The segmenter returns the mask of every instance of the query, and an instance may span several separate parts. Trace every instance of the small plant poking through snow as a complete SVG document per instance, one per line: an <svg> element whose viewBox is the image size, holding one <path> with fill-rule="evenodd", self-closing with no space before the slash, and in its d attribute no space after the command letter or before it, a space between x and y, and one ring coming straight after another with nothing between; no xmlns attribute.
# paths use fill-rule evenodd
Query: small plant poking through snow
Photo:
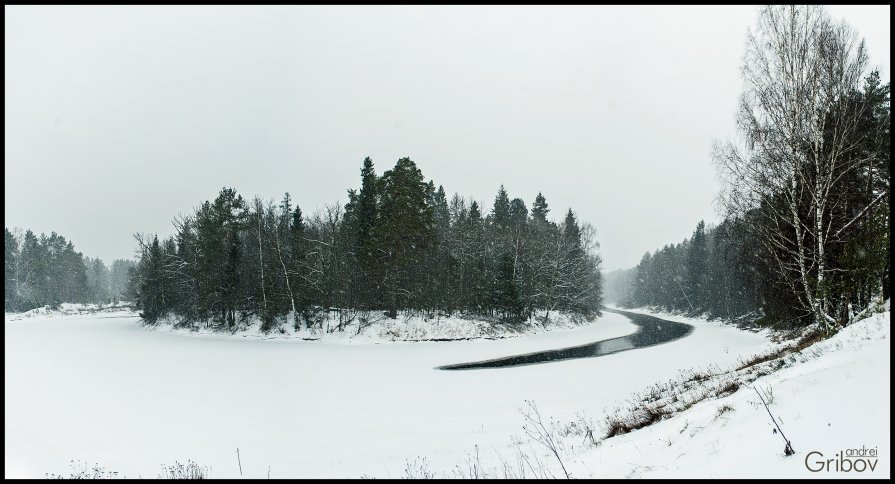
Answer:
<svg viewBox="0 0 895 484"><path fill-rule="evenodd" d="M522 428L531 439L547 448L558 461L566 478L571 478L570 474L567 470L561 456L562 450L560 441L554 438L556 423L551 418L551 427L549 430L543 422L539 411L534 401L525 401L526 406L520 411L527 422Z"/></svg>
<svg viewBox="0 0 895 484"><path fill-rule="evenodd" d="M109 471L95 462L91 467L87 462L76 461L72 460L70 462L73 472L67 476L60 474L53 474L49 473L45 474L47 479L117 479L126 478L126 476L119 476L119 472ZM157 479L205 479L210 477L210 469L204 466L200 466L194 461L188 460L186 464L176 462L172 465L161 465L163 473L158 475Z"/></svg>
<svg viewBox="0 0 895 484"><path fill-rule="evenodd" d="M85 462L71 460L70 462L73 472L67 477L60 474L45 474L48 479L119 479L118 472L112 471L106 471L105 468L96 463L91 467Z"/></svg>
<svg viewBox="0 0 895 484"><path fill-rule="evenodd" d="M195 462L189 459L186 464L175 461L174 465L162 465L163 473L158 476L159 479L205 479L210 477L210 471L208 467L200 466Z"/></svg>
<svg viewBox="0 0 895 484"><path fill-rule="evenodd" d="M593 421L585 417L584 413L579 411L576 415L576 420L571 421L565 426L559 429L559 435L564 438L569 437L580 437L583 439L582 444L589 442L593 446L599 445L599 443L596 439L594 433L596 426Z"/></svg>
<svg viewBox="0 0 895 484"><path fill-rule="evenodd" d="M618 414L607 417L607 428L605 438L609 438L625 434L638 429L646 427L655 423L671 415L664 406L652 405L647 405L628 414Z"/></svg>
<svg viewBox="0 0 895 484"><path fill-rule="evenodd" d="M429 469L428 459L424 457L412 460L412 462L408 460L406 462L404 479L433 479L439 477Z"/></svg>
<svg viewBox="0 0 895 484"><path fill-rule="evenodd" d="M728 413L734 411L733 407L727 404L720 405L716 413L715 417L718 418L722 416L726 413Z"/></svg>

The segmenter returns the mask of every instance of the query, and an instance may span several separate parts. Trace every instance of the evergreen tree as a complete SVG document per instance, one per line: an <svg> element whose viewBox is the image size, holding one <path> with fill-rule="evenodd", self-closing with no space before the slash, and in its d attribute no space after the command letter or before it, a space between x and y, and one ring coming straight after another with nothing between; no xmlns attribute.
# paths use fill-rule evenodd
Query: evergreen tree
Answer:
<svg viewBox="0 0 895 484"><path fill-rule="evenodd" d="M137 295L137 305L142 309L140 316L143 320L152 324L165 314L166 305L164 299L165 289L164 285L165 279L163 273L163 256L158 237L154 236L150 244L145 248L138 271L139 288Z"/></svg>
<svg viewBox="0 0 895 484"><path fill-rule="evenodd" d="M378 179L371 158L365 157L361 173L361 188L358 193L357 204L357 253L360 254L360 259L366 266L375 262L375 258L371 258L372 253L370 245L371 232L377 221L378 215L378 195L377 191Z"/></svg>
<svg viewBox="0 0 895 484"><path fill-rule="evenodd" d="M491 223L499 229L501 229L509 226L510 222L510 203L508 195L503 185L501 185L495 199L491 214Z"/></svg>
<svg viewBox="0 0 895 484"><path fill-rule="evenodd" d="M288 268L290 274L294 274L295 288L294 287L295 303L301 315L297 314L295 323L298 330L298 324L304 324L305 309L312 303L310 292L310 278L307 259L308 243L306 231L307 227L300 208L297 204L291 215L291 221L289 229L290 235L288 242L291 264Z"/></svg>
<svg viewBox="0 0 895 484"><path fill-rule="evenodd" d="M531 214L533 220L537 223L546 224L547 222L547 215L549 211L548 205L544 196L539 192L532 207Z"/></svg>
<svg viewBox="0 0 895 484"><path fill-rule="evenodd" d="M373 162L370 157L365 157L361 171L361 187L356 200L355 228L356 232L355 245L355 253L360 264L359 289L361 299L367 303L363 305L375 305L379 299L376 281L382 280L373 244L372 231L378 220L379 214L379 192L380 178L376 175Z"/></svg>
<svg viewBox="0 0 895 484"><path fill-rule="evenodd" d="M48 263L45 245L41 244L39 239L31 230L27 230L23 238L20 255L21 259L18 281L19 288L18 293L21 298L19 305L21 309L30 309L49 304L49 293L47 285L48 280L47 267ZM41 239L46 239L42 235Z"/></svg>
<svg viewBox="0 0 895 484"><path fill-rule="evenodd" d="M509 253L504 253L499 257L496 281L492 295L492 303L494 308L503 315L504 320L511 322L519 322L523 319L522 316L524 309L514 273L514 257Z"/></svg>
<svg viewBox="0 0 895 484"><path fill-rule="evenodd" d="M567 213L563 225L563 236L567 246L570 258L575 258L579 257L582 250L581 238L581 234L579 226L574 216L574 214L570 208Z"/></svg>
<svg viewBox="0 0 895 484"><path fill-rule="evenodd" d="M708 303L707 298L708 275L707 265L709 261L709 256L706 238L704 221L700 221L697 226L690 240L689 249L686 256L686 290L689 298L694 307L690 310L704 309Z"/></svg>
<svg viewBox="0 0 895 484"><path fill-rule="evenodd" d="M421 261L434 243L435 234L433 209L426 202L426 186L421 172L409 158L401 158L393 169L385 172L383 176L383 190L381 196L381 216L373 229L376 251L385 269L389 287L388 308L390 318L397 318L399 289L402 294L413 294L413 288L402 286L407 282L411 266Z"/></svg>
<svg viewBox="0 0 895 484"><path fill-rule="evenodd" d="M528 216L528 211L523 200L519 198L514 198L510 203L509 216L510 224L515 227L519 227L526 224Z"/></svg>
<svg viewBox="0 0 895 484"><path fill-rule="evenodd" d="M13 234L5 227L4 238L5 262L5 309L8 310L16 309L17 283L16 267L19 254L18 242Z"/></svg>

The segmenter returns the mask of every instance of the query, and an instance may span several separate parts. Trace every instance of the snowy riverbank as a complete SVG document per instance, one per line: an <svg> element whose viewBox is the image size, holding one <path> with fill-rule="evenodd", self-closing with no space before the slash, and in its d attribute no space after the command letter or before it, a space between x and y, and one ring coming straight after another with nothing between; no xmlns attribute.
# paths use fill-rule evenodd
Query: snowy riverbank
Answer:
<svg viewBox="0 0 895 484"><path fill-rule="evenodd" d="M101 305L97 304L63 303L54 309L49 306L41 307L21 312L5 312L5 321L9 322L14 321L26 321L33 318L44 319L50 319L71 316L88 315L92 315L101 313L105 316L111 315L124 316L135 316L136 314L130 304L125 302Z"/></svg>
<svg viewBox="0 0 895 484"><path fill-rule="evenodd" d="M183 324L178 317L161 318L155 325L143 325L148 330L188 336L238 338L269 340L300 340L339 344L374 344L390 342L451 341L482 339L500 339L573 329L595 323L596 318L588 320L581 316L553 311L548 314L544 311L540 311L527 321L514 325L468 317L438 315L434 317L399 312L396 319L387 318L382 311L343 311L318 312L314 327L296 330L292 324L281 323L275 328L267 332L262 331L259 318L253 317L246 322L240 322L233 331L207 326L203 323ZM133 317L139 316L129 304L106 305L65 303L54 309L43 307L20 313L5 313L5 321L20 321L35 318L58 318L68 316L97 314ZM620 336L628 333L612 334Z"/></svg>
<svg viewBox="0 0 895 484"><path fill-rule="evenodd" d="M375 344L388 342L451 341L482 339L497 339L546 333L551 331L572 329L594 323L596 319L588 320L578 316L552 311L547 320L543 311L529 320L517 325L508 325L497 322L458 316L443 316L429 317L399 312L397 319L390 319L380 311L359 312L355 311L334 311L321 315L314 327L297 330L290 324L282 324L268 332L262 332L260 321L254 318L248 323L241 323L233 333L224 330L208 328L201 324L185 327L175 318L163 319L157 325L146 328L168 333L197 336L233 336L252 339L272 339L318 341L326 343L363 344Z"/></svg>

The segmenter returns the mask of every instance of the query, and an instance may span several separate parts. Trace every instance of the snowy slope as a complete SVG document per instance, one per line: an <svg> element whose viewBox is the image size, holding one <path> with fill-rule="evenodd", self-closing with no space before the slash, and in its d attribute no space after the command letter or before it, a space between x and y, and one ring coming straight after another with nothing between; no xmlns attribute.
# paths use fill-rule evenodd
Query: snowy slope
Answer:
<svg viewBox="0 0 895 484"><path fill-rule="evenodd" d="M795 450L794 456L783 456L784 440L774 432L774 426L754 389L745 387L727 397L707 400L672 418L634 432L605 440L598 447L581 453L575 459L580 476L678 478L741 477L758 478L833 478L860 477L889 478L891 470L890 407L890 313L886 312L851 325L828 340L819 342L805 351L807 360L756 380L755 385L774 393L770 409ZM831 463L828 471L826 465L828 459L838 460L836 454L862 448L875 449L879 457L860 464ZM844 472L853 465L865 470ZM719 414L721 407L731 408Z"/></svg>

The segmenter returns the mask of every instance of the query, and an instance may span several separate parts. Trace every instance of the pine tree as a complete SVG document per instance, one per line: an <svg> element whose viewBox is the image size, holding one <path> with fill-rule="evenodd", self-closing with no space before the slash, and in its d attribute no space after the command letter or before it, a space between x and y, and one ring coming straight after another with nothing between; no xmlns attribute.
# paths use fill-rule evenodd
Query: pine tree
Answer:
<svg viewBox="0 0 895 484"><path fill-rule="evenodd" d="M389 315L393 319L397 317L399 288L407 282L410 266L422 260L435 241L433 209L426 202L426 184L421 172L409 158L401 158L393 169L385 172L383 176L383 190L381 196L381 215L377 223L373 228L375 251L382 263L388 279L389 291L388 303Z"/></svg>
<svg viewBox="0 0 895 484"><path fill-rule="evenodd" d="M197 226L198 248L202 255L199 266L200 282L200 316L204 318L210 313L215 314L220 322L230 326L235 320L235 314L239 289L239 275L242 244L238 233L243 229L245 214L245 203L233 188L223 188L213 203L205 202L197 214Z"/></svg>

